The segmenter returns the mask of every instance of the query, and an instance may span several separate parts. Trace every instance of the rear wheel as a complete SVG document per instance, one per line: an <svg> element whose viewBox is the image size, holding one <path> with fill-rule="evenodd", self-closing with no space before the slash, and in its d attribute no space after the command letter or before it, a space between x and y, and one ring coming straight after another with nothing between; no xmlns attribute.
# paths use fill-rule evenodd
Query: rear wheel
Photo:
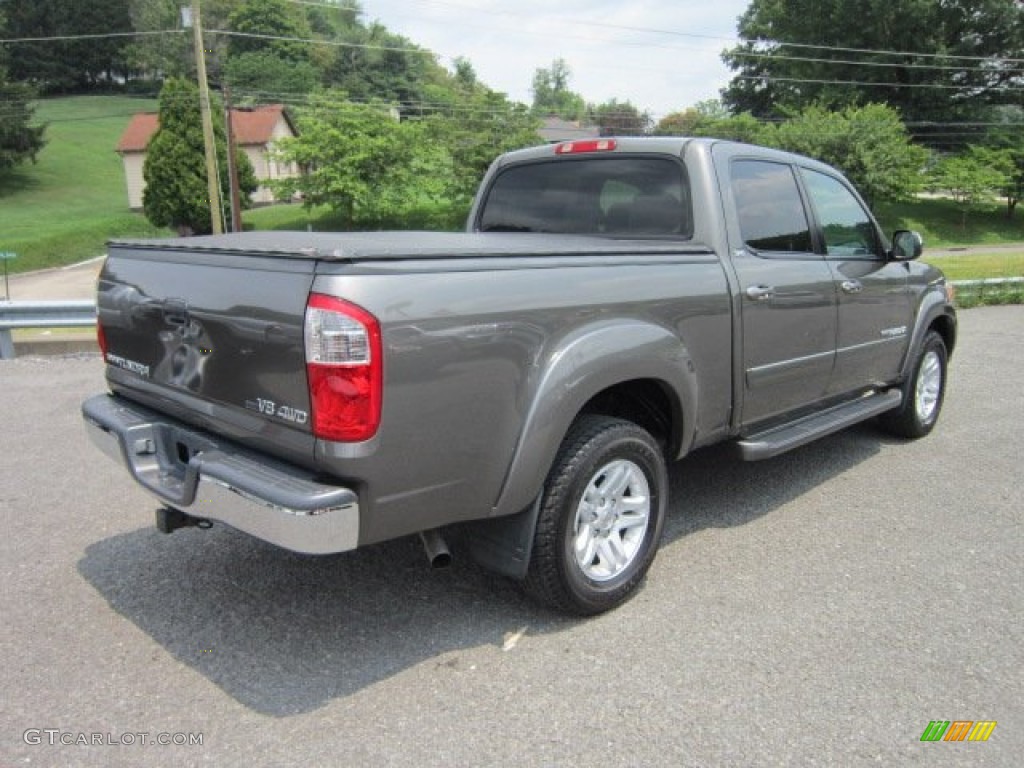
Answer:
<svg viewBox="0 0 1024 768"><path fill-rule="evenodd" d="M546 482L529 568L524 584L527 591L541 602L560 610L588 616L614 608L628 598L639 585L655 557L663 523L666 501L667 475L663 454L649 433L629 421L588 414L575 423L563 443Z"/></svg>
<svg viewBox="0 0 1024 768"><path fill-rule="evenodd" d="M929 434L935 426L943 403L946 384L947 364L947 350L941 334L930 330L925 337L918 354L911 377L904 389L904 401L900 409L882 417L881 422L887 430L901 437L918 438Z"/></svg>

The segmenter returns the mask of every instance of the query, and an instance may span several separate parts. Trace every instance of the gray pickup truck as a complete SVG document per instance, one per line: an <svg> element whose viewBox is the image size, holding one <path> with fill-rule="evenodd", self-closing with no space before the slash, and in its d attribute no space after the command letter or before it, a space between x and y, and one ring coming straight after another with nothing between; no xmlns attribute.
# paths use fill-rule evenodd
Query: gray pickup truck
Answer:
<svg viewBox="0 0 1024 768"><path fill-rule="evenodd" d="M161 501L156 523L164 532L216 520L297 553L333 553L417 533L437 561L447 558L446 534L455 529L479 563L522 582L537 599L560 610L589 615L613 608L635 591L655 556L667 506L666 464L708 444L731 440L743 460L763 460L868 418L907 438L927 435L939 416L957 325L949 287L939 271L918 261L922 240L913 232L897 231L890 245L856 192L836 170L807 158L730 142L668 138L620 138L569 142L514 152L496 159L483 182L464 233L325 233L265 232L166 240L112 242L98 285L98 329L109 391L82 404L93 441Z"/></svg>

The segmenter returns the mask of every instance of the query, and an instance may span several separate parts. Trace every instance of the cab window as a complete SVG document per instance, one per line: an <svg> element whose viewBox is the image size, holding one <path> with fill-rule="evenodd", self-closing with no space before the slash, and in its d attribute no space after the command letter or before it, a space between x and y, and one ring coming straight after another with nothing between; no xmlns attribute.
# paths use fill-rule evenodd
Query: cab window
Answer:
<svg viewBox="0 0 1024 768"><path fill-rule="evenodd" d="M732 189L744 243L751 249L758 252L813 253L813 248L810 227L792 168L787 164L758 160L737 160L731 164Z"/></svg>
<svg viewBox="0 0 1024 768"><path fill-rule="evenodd" d="M481 231L539 232L601 235L624 238L689 238L693 235L689 190L682 166L675 159L633 156L576 159L529 163L508 168L495 178L484 202L476 227Z"/></svg>
<svg viewBox="0 0 1024 768"><path fill-rule="evenodd" d="M878 256L880 252L877 231L870 217L850 190L836 178L816 171L800 169L806 188L823 234L827 256L835 258L864 257L869 258Z"/></svg>

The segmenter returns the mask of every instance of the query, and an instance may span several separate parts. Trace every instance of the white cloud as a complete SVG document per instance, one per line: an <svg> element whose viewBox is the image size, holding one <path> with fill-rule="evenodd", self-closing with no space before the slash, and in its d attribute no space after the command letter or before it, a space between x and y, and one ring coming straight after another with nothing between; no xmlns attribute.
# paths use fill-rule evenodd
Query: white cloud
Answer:
<svg viewBox="0 0 1024 768"><path fill-rule="evenodd" d="M535 69L549 66L556 57L565 59L573 75L569 86L590 102L599 103L615 98L651 111L656 118L706 99L716 98L731 76L719 56L735 37L737 17L746 10L749 0L680 0L671 3L664 0L567 0L557 3L522 0L514 4L492 0L362 0L365 22L377 20L391 30L436 53L441 64L450 68L454 57L469 58L482 82L518 101L531 102L530 86Z"/></svg>

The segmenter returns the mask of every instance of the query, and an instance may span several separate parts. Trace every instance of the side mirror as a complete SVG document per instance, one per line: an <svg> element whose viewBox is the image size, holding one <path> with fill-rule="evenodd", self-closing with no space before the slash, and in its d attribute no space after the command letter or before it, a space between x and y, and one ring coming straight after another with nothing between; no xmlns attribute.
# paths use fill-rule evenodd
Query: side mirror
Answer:
<svg viewBox="0 0 1024 768"><path fill-rule="evenodd" d="M915 231L905 230L897 230L893 236L893 244L891 252L891 257L895 260L905 261L908 260L914 260L920 257L923 251L923 240L920 234Z"/></svg>

